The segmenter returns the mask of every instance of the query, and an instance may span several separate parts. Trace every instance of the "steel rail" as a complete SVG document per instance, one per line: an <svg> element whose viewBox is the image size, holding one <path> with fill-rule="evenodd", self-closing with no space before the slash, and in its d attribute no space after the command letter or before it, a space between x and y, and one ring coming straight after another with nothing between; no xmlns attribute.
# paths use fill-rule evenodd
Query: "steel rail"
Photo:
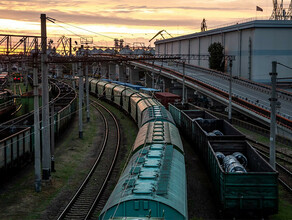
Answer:
<svg viewBox="0 0 292 220"><path fill-rule="evenodd" d="M247 138L247 141L251 143L253 147L255 147L257 150L262 152L263 153L269 154L269 146L266 145L253 140L249 138ZM281 151L277 150L276 150L277 155L277 159L282 160L284 162L289 163L287 164L292 164L292 156ZM283 158L279 156L280 155L282 155L287 158ZM265 149L267 150L263 150L263 148Z"/></svg>
<svg viewBox="0 0 292 220"><path fill-rule="evenodd" d="M108 112L112 117L114 120L117 130L117 141L118 139L117 147L115 152L114 159L110 167L110 173L109 171L101 187L101 189L95 199L88 213L85 218L85 219L89 219L93 212L100 197L102 192L104 189L107 182L112 171L117 158L118 150L119 152L120 140L120 128L117 120L113 114L107 109ZM92 101L96 104L97 104L105 109L106 109L106 108L95 101Z"/></svg>
<svg viewBox="0 0 292 220"><path fill-rule="evenodd" d="M63 211L59 216L58 219L64 219L71 209L86 186L90 179L93 175L101 159L102 155L103 155L108 142L109 132L109 127L108 122L105 115L102 112L97 106L93 105L93 107L95 107L97 111L99 111L103 119L105 126L105 135L102 146L101 150L92 167L80 186ZM102 185L93 202L87 211L86 215L85 215L84 219L87 219L91 215L100 196L105 187L105 186L110 175L113 167L116 160L120 144L120 131L119 126L116 119L112 113L106 108L100 104L92 100L90 101L92 101L99 106L109 113L109 114L113 119L115 123L117 130L117 141L115 153L114 158L105 179L104 180Z"/></svg>
<svg viewBox="0 0 292 220"><path fill-rule="evenodd" d="M284 179L280 177L281 173L283 175L289 176L287 177L291 179L290 182L290 184L292 179L292 175L291 171L287 170L286 168L281 165L277 163L276 162L276 166L281 169L277 169L277 170L279 173L278 181L282 184L283 187L287 189L288 192L289 190L289 193L292 193L292 186L287 183ZM269 160L268 156L267 156L263 153L262 152L257 150L258 153L262 156L268 161Z"/></svg>

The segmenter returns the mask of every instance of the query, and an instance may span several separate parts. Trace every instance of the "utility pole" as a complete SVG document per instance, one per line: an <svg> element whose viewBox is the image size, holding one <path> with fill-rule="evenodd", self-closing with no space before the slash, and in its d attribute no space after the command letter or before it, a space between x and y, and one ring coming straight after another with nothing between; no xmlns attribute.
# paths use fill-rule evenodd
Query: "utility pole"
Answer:
<svg viewBox="0 0 292 220"><path fill-rule="evenodd" d="M155 80L155 73L153 72L151 73L152 79L152 86L153 90L155 87L155 83L154 78Z"/></svg>
<svg viewBox="0 0 292 220"><path fill-rule="evenodd" d="M35 178L35 191L40 193L41 189L41 162L40 135L40 131L39 110L39 104L38 83L38 69L37 65L38 59L38 49L37 40L35 43L35 51L33 54L33 60L34 58L33 67L33 78L34 98L34 138L35 142L34 147L35 145L34 154L34 158Z"/></svg>
<svg viewBox="0 0 292 220"><path fill-rule="evenodd" d="M54 103L52 103L51 108L51 171L54 172L56 171L55 168L54 154L55 144L55 134L54 130L55 126L54 113Z"/></svg>
<svg viewBox="0 0 292 220"><path fill-rule="evenodd" d="M72 38L69 38L69 56L73 55L72 54Z"/></svg>
<svg viewBox="0 0 292 220"><path fill-rule="evenodd" d="M83 93L84 92L83 85L83 73L81 65L81 64L80 62L78 66L79 80L79 112L78 110L79 116L79 138L83 138L83 124L82 119L83 121L82 116L82 109Z"/></svg>
<svg viewBox="0 0 292 220"><path fill-rule="evenodd" d="M276 168L275 165L276 156L275 151L276 125L276 113L277 95L276 90L277 72L277 63L278 62L274 61L272 63L272 72L270 73L271 77L271 82L272 86L270 102L271 109L270 122L270 165L274 168Z"/></svg>
<svg viewBox="0 0 292 220"><path fill-rule="evenodd" d="M183 83L182 88L183 86L182 91L182 105L186 104L185 103L185 61L183 61Z"/></svg>
<svg viewBox="0 0 292 220"><path fill-rule="evenodd" d="M88 73L88 63L85 63L86 67L85 65L85 78L86 94L86 108L87 118L87 122L91 121L90 120L90 116L89 101L89 88Z"/></svg>
<svg viewBox="0 0 292 220"><path fill-rule="evenodd" d="M50 171L51 165L50 139L50 135L49 118L49 102L48 79L48 69L46 61L47 61L47 44L46 21L46 14L41 14L41 44L42 48L41 59L42 81L42 168L43 174L42 178L46 181L50 180L51 175Z"/></svg>
<svg viewBox="0 0 292 220"><path fill-rule="evenodd" d="M72 63L72 77L71 75L72 79L72 85L74 91L76 89L75 84L75 72L77 68L76 67L76 63Z"/></svg>
<svg viewBox="0 0 292 220"><path fill-rule="evenodd" d="M229 60L230 73L229 88L229 98L228 113L228 119L231 124L232 120L232 60Z"/></svg>

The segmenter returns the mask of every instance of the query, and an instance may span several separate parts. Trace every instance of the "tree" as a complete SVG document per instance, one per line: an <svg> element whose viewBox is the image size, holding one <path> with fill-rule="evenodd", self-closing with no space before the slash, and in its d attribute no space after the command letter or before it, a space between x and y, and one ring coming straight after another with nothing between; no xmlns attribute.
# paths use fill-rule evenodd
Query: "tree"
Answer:
<svg viewBox="0 0 292 220"><path fill-rule="evenodd" d="M214 42L209 46L208 51L210 55L209 60L209 67L210 69L214 69L219 71L224 72L224 64L225 66L224 57L224 47L218 42Z"/></svg>

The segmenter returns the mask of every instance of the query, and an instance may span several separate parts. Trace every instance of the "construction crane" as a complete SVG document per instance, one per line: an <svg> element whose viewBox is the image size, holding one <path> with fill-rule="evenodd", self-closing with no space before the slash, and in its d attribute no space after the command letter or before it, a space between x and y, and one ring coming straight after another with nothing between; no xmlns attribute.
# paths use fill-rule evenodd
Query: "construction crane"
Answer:
<svg viewBox="0 0 292 220"><path fill-rule="evenodd" d="M155 35L154 34L154 38L153 36L149 41L150 42L156 37L160 34L163 39L165 39L165 38L162 33L163 32L167 33L171 38L173 36L170 34L165 30L162 30L160 31Z"/></svg>

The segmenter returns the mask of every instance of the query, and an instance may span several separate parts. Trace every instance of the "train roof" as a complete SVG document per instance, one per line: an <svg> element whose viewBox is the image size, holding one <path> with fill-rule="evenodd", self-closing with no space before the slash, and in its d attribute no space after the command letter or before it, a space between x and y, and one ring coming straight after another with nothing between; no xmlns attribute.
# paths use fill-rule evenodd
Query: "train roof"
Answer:
<svg viewBox="0 0 292 220"><path fill-rule="evenodd" d="M157 89L144 87L145 88L141 88L141 90L146 91L158 92L161 91Z"/></svg>
<svg viewBox="0 0 292 220"><path fill-rule="evenodd" d="M133 152L134 152L146 145L155 144L172 144L176 149L182 153L184 152L183 150L183 146L178 129L175 125L169 122L165 121L153 121L155 122L150 122L145 124L140 128L133 146Z"/></svg>
<svg viewBox="0 0 292 220"><path fill-rule="evenodd" d="M143 148L134 154L128 164L125 170L121 176L118 183L101 213L109 212L106 214L112 216L112 213L116 213L114 217L118 217L122 215L124 209L126 205L121 203L140 200L147 201L150 203L161 203L180 213L180 214L187 217L186 175L185 171L184 156L171 145L163 144L153 144ZM166 213L164 214L168 215L171 213Z"/></svg>
<svg viewBox="0 0 292 220"><path fill-rule="evenodd" d="M139 91L141 88L144 88L144 86L131 84L129 83L125 83L125 85L129 87Z"/></svg>

